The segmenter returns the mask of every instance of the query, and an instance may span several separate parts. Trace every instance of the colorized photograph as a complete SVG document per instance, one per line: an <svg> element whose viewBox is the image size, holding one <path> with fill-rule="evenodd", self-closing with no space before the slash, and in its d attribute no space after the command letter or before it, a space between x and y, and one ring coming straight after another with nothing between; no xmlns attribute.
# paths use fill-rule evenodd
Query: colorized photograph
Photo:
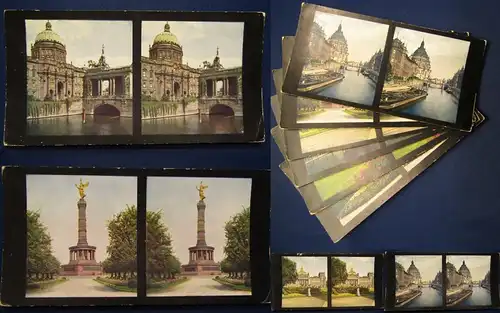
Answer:
<svg viewBox="0 0 500 313"><path fill-rule="evenodd" d="M132 88L132 21L64 20L26 20L27 88L27 134L34 136L103 135L132 135Z"/></svg>
<svg viewBox="0 0 500 313"><path fill-rule="evenodd" d="M467 307L488 306L492 306L490 280L491 256L446 256L446 275L445 279L446 295L446 306L451 307Z"/></svg>
<svg viewBox="0 0 500 313"><path fill-rule="evenodd" d="M375 306L375 257L349 257L332 257L331 271L332 285L332 307L364 307Z"/></svg>
<svg viewBox="0 0 500 313"><path fill-rule="evenodd" d="M41 298L66 297L137 297L137 252L136 247L137 221L137 179L133 177L56 175L27 175L27 282L26 297Z"/></svg>
<svg viewBox="0 0 500 313"><path fill-rule="evenodd" d="M252 179L246 178L147 177L147 293L148 297L193 296L251 296L250 226L250 204Z"/></svg>
<svg viewBox="0 0 500 313"><path fill-rule="evenodd" d="M309 34L309 43L308 54L302 71L297 90L334 99L342 100L368 106L372 106L381 65L389 27L387 25L358 19L320 11L315 11L312 27ZM326 111L321 114L335 119L339 115L349 120L350 114L335 108L331 112Z"/></svg>
<svg viewBox="0 0 500 313"><path fill-rule="evenodd" d="M356 164L348 168L343 168L335 172L328 172L322 173L322 177L312 182L298 188L303 197L311 213L316 213L325 207L325 203L332 204L351 196L356 192L362 192L361 188L381 178L398 167L411 162L436 145L444 138L442 134L436 133L424 138L423 137L415 138L415 142L407 144L397 148L391 152L377 157L362 163Z"/></svg>
<svg viewBox="0 0 500 313"><path fill-rule="evenodd" d="M239 134L243 132L242 66L244 29L244 22L142 21L141 60L141 95L142 133L146 135L194 135Z"/></svg>
<svg viewBox="0 0 500 313"><path fill-rule="evenodd" d="M334 103L298 97L297 100L297 123L362 123L373 122L374 114L370 111L346 106Z"/></svg>
<svg viewBox="0 0 500 313"><path fill-rule="evenodd" d="M395 287L395 307L400 308L422 308L443 307L442 283L443 279L442 266L442 256L422 256L398 255L394 257L396 262L395 271L396 282Z"/></svg>
<svg viewBox="0 0 500 313"><path fill-rule="evenodd" d="M415 116L451 123L455 123L457 118L462 82L470 44L466 41L397 27L394 35L388 67L381 98L380 108L386 109Z"/></svg>
<svg viewBox="0 0 500 313"><path fill-rule="evenodd" d="M301 256L287 256L282 258L282 308L320 308L328 306L328 296L327 284L328 280L327 257Z"/></svg>

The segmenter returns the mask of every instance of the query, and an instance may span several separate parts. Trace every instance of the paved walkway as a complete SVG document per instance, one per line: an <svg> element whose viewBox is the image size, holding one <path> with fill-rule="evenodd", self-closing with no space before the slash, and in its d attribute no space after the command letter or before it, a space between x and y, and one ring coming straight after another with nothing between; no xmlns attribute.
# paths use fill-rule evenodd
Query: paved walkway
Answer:
<svg viewBox="0 0 500 313"><path fill-rule="evenodd" d="M94 281L92 277L67 277L68 281L55 285L48 289L41 291L33 292L26 295L28 297L39 297L43 298L48 297L135 297L137 296L136 292L120 292Z"/></svg>
<svg viewBox="0 0 500 313"><path fill-rule="evenodd" d="M282 307L285 308L305 308L307 307L312 308L316 308L327 307L327 301L324 300L319 298L303 296L304 297L297 297L283 298L282 301Z"/></svg>
<svg viewBox="0 0 500 313"><path fill-rule="evenodd" d="M193 276L189 277L187 281L179 284L167 290L160 292L148 293L148 296L154 297L157 296L230 296L247 295L251 295L251 291L245 291L235 290L229 287L219 283L214 280L212 276Z"/></svg>
<svg viewBox="0 0 500 313"><path fill-rule="evenodd" d="M366 297L361 296L359 297L355 296L351 297L345 297L335 298L333 295L332 300L332 307L346 307L357 306L355 307L362 306L375 306L375 302L374 299Z"/></svg>

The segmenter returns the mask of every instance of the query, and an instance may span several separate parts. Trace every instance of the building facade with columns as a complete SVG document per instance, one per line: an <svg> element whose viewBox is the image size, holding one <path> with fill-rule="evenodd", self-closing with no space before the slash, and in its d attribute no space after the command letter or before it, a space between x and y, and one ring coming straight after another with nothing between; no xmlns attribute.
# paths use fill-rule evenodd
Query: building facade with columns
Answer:
<svg viewBox="0 0 500 313"><path fill-rule="evenodd" d="M51 22L47 21L44 30L38 33L31 45L30 54L27 58L27 80L28 118L33 118L79 114L85 109L87 114L100 113L93 111L105 108L110 108L109 104L115 107L118 111L112 115L132 116L132 65L112 68L107 64L103 45L100 57L97 62L89 61L87 66L79 67L67 62L67 51L63 39L52 27ZM51 103L52 110L42 109ZM104 102L109 105L99 108ZM109 114L103 110L103 114Z"/></svg>
<svg viewBox="0 0 500 313"><path fill-rule="evenodd" d="M73 97L83 97L84 93L84 78L86 71L83 67L78 67L66 61L67 54L66 48L62 39L56 32L52 30L52 25L48 20L44 30L37 34L34 43L31 44L31 55L27 57L27 88L28 98L39 100L62 100Z"/></svg>
<svg viewBox="0 0 500 313"><path fill-rule="evenodd" d="M186 107L177 106L173 113L169 111L168 115L183 115L204 113L209 114L212 107L225 101L205 101L203 99L226 98L235 115L242 114L241 103L242 89L241 85L242 77L242 67L226 68L223 65L219 56L219 47L215 52L215 56L212 62L206 61L196 69L183 60L184 52L181 44L170 25L166 22L162 31L153 38L149 50L148 56L141 56L141 92L143 107L147 106L148 110L143 110L143 118L164 117L160 112L162 108L162 102L179 103Z"/></svg>

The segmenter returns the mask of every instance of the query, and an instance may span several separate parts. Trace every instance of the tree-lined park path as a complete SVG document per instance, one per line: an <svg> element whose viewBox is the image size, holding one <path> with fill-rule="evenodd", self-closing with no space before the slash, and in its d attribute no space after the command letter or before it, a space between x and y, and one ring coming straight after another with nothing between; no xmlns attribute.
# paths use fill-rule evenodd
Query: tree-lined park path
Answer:
<svg viewBox="0 0 500 313"><path fill-rule="evenodd" d="M188 280L172 287L164 291L148 293L148 296L154 297L159 296L228 296L251 295L251 291L236 290L230 287L215 281L212 276L193 276L188 278Z"/></svg>
<svg viewBox="0 0 500 313"><path fill-rule="evenodd" d="M67 277L68 280L53 286L45 290L41 290L27 294L26 297L104 297L137 297L137 292L127 292L117 291L98 282L94 281L92 277Z"/></svg>
<svg viewBox="0 0 500 313"><path fill-rule="evenodd" d="M296 297L292 297L286 298L286 297L282 299L282 307L285 308L297 308L308 307L312 308L327 307L328 305L327 301L324 299L318 297L310 296L300 296Z"/></svg>

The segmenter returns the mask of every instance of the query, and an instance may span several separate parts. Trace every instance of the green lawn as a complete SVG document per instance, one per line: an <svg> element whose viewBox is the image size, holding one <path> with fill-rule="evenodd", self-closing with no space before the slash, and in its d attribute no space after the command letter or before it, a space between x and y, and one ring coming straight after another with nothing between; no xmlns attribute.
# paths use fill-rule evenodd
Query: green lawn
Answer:
<svg viewBox="0 0 500 313"><path fill-rule="evenodd" d="M304 129L299 131L299 135L301 139L304 138L316 135L330 130L332 129L324 128L312 128L308 129Z"/></svg>
<svg viewBox="0 0 500 313"><path fill-rule="evenodd" d="M357 182L359 174L362 170L369 168L369 164L370 163L366 162L344 170L316 181L314 184L322 200L325 200L333 196L339 192L353 185Z"/></svg>
<svg viewBox="0 0 500 313"><path fill-rule="evenodd" d="M101 284L113 289L117 291L126 292L136 292L137 290L136 288L132 288L128 286L128 280L124 281L112 279L100 277L98 277L93 280Z"/></svg>
<svg viewBox="0 0 500 313"><path fill-rule="evenodd" d="M356 184L359 180L361 172L369 168L373 160L360 164L323 178L316 181L314 184L317 189L318 193L323 201L332 197L336 194ZM431 136L431 137L423 139L412 144L403 147L394 151L393 155L397 160L412 152L436 138L435 136Z"/></svg>
<svg viewBox="0 0 500 313"><path fill-rule="evenodd" d="M188 281L190 279L186 277L182 277L177 279L173 281L161 281L150 283L147 288L147 291L151 293L164 291L171 288Z"/></svg>
<svg viewBox="0 0 500 313"><path fill-rule="evenodd" d="M64 277L60 277L52 280L42 281L32 282L28 282L27 284L27 288L30 292L34 292L43 290L48 289L54 286L68 281L68 279Z"/></svg>
<svg viewBox="0 0 500 313"><path fill-rule="evenodd" d="M426 138L409 145L403 147L394 151L393 154L396 160L397 160L412 152L436 138L436 136L432 136L427 138Z"/></svg>
<svg viewBox="0 0 500 313"><path fill-rule="evenodd" d="M240 283L234 283L234 280L231 280L223 278L217 277L219 278L214 278L215 281L219 282L219 283L232 288L232 289L244 291L251 291L251 287L249 286L245 286L244 282L243 281Z"/></svg>
<svg viewBox="0 0 500 313"><path fill-rule="evenodd" d="M322 113L326 110L323 109L318 109L320 110L310 111L299 111L297 115L297 120L300 121L302 119Z"/></svg>

